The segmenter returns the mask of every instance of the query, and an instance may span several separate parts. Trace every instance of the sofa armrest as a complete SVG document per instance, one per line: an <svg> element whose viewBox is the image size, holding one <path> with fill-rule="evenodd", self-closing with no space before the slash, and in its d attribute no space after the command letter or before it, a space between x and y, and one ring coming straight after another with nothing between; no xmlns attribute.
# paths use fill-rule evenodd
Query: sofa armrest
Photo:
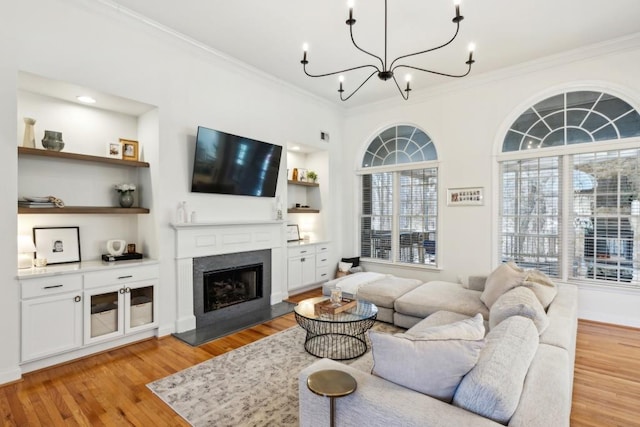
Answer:
<svg viewBox="0 0 640 427"><path fill-rule="evenodd" d="M468 289L479 291L484 291L484 288L486 280L488 276L486 275L471 275L468 279Z"/></svg>
<svg viewBox="0 0 640 427"><path fill-rule="evenodd" d="M301 427L328 426L330 417L329 408L329 399L315 394L309 390L306 384L308 376L314 372L326 369L337 369L347 372L356 379L357 389L353 394L336 399L335 414L337 425L401 425L405 427L456 426L497 427L501 425L485 418L423 394L411 390L333 360L322 359L303 369L299 375L299 411Z"/></svg>

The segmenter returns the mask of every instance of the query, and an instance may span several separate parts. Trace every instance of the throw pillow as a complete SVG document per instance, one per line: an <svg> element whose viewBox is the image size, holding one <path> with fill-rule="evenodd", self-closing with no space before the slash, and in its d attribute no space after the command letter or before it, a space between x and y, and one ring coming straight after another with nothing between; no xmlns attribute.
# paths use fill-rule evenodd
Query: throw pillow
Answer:
<svg viewBox="0 0 640 427"><path fill-rule="evenodd" d="M476 363L483 345L484 327L482 315L478 314L474 317L447 325L424 329L417 334L397 334L393 335L369 331L369 336L371 340L374 363L372 374L402 386L446 402L450 402L461 379Z"/></svg>
<svg viewBox="0 0 640 427"><path fill-rule="evenodd" d="M533 323L530 319L519 316L514 316L506 319L488 333L485 339L485 346L475 367L463 378L455 392L453 400L454 405L506 425L518 406L523 389L526 375L539 345L538 333Z"/></svg>
<svg viewBox="0 0 640 427"><path fill-rule="evenodd" d="M492 329L506 319L513 316L521 316L531 319L536 327L539 335L543 333L549 325L549 319L540 302L532 291L524 286L519 286L500 296L491 308L489 318L490 329Z"/></svg>
<svg viewBox="0 0 640 427"><path fill-rule="evenodd" d="M484 290L480 297L481 300L489 309L501 295L513 288L522 284L526 274L524 269L520 268L515 263L509 262L497 267L486 279Z"/></svg>
<svg viewBox="0 0 640 427"><path fill-rule="evenodd" d="M544 273L538 270L532 269L534 270L528 270L524 279L522 285L533 291L545 310L547 309L557 294L557 288L554 282Z"/></svg>
<svg viewBox="0 0 640 427"><path fill-rule="evenodd" d="M352 265L352 267L359 267L360 257L352 257L350 258L342 258L341 261L344 262L351 263Z"/></svg>
<svg viewBox="0 0 640 427"><path fill-rule="evenodd" d="M342 272L348 272L352 265L351 263L343 262L339 262L338 265L338 270Z"/></svg>

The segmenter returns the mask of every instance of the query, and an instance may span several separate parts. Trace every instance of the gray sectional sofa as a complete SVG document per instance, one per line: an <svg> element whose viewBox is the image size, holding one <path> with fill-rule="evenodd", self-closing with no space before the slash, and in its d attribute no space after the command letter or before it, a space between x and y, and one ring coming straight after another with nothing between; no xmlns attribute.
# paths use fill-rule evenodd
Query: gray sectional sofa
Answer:
<svg viewBox="0 0 640 427"><path fill-rule="evenodd" d="M395 338L381 337L375 332L369 332L373 345L373 364L360 360L350 365L326 359L319 360L301 371L299 376L300 426L327 426L329 418L329 400L310 392L305 383L311 373L325 369L339 369L350 373L357 381L357 389L353 394L339 399L336 405L336 419L339 425L402 426L480 426L556 427L569 426L577 328L577 288L571 285L551 284L534 278L530 273L512 266L516 271L508 270L508 275L518 275L519 279L512 283L513 278L498 274L470 278L468 286L447 282L416 283L408 279L383 277L358 287L356 297L372 301L381 307L384 320L409 330ZM433 345L425 337L442 328L473 323L474 319L481 322L486 332L477 359L457 384L453 397L421 392L419 375L410 370L406 347L411 353L416 345ZM380 338L400 340L402 354L384 354L376 351ZM456 361L427 363L443 363L445 372ZM326 291L337 283L328 283ZM421 382L429 384L431 376ZM498 268L507 271L506 264ZM396 374L393 363L398 363ZM484 289L488 281L491 288Z"/></svg>

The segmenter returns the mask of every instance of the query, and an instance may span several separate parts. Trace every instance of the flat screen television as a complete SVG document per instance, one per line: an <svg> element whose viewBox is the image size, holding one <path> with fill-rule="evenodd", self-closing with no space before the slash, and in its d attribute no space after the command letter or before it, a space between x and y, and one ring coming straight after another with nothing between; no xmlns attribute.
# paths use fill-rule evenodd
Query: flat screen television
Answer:
<svg viewBox="0 0 640 427"><path fill-rule="evenodd" d="M246 138L199 126L197 133L191 192L227 194L264 197L274 197L275 195L282 150L281 146Z"/></svg>

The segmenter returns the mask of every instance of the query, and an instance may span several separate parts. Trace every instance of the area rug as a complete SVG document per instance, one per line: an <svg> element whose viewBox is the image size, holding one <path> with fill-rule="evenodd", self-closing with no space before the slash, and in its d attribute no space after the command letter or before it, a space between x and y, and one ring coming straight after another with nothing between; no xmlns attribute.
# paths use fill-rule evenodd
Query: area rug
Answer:
<svg viewBox="0 0 640 427"><path fill-rule="evenodd" d="M296 326L204 362L147 385L152 391L190 424L196 426L298 426L298 372L318 359L305 351L303 345L306 331ZM377 321L372 329L396 333L400 329ZM358 365L368 365L372 355L368 352L358 360Z"/></svg>

